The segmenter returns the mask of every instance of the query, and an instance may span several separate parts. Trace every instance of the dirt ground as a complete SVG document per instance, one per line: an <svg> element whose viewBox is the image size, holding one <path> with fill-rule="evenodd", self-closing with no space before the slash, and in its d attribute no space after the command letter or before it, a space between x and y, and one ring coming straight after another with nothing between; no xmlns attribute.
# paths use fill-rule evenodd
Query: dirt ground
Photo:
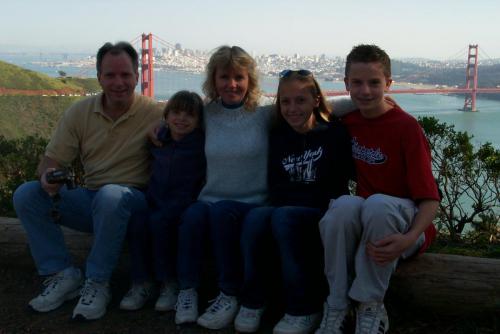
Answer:
<svg viewBox="0 0 500 334"><path fill-rule="evenodd" d="M39 292L41 280L35 272L33 262L27 250L14 255L6 253L0 249L0 334L15 334L19 333L42 334L74 333L79 334L111 334L182 333L189 334L212 333L234 333L232 329L217 331L205 330L195 325L178 327L174 323L174 312L160 313L153 311L153 302L149 303L143 310L132 312L126 312L118 309L119 300L127 290L126 273L124 268L117 272L112 280L113 294L113 299L104 318L96 321L86 322L75 322L70 319L76 300L65 303L60 309L44 314L38 314L28 310L26 306L28 301ZM481 318L445 318L419 311L409 310L401 305L392 305L387 305L390 317L390 333L413 334L425 333L436 334L500 334L500 317L493 315L485 315ZM265 315L263 327L258 333L271 333L273 324L279 320L280 313L277 308ZM209 288L200 297L207 297Z"/></svg>

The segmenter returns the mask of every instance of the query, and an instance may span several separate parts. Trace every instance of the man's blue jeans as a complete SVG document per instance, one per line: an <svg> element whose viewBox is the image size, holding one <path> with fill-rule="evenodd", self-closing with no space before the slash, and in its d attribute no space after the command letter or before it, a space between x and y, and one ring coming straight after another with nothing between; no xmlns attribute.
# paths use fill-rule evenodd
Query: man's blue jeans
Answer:
<svg viewBox="0 0 500 334"><path fill-rule="evenodd" d="M286 304L286 313L293 315L305 315L320 312L326 289L326 281L323 274L323 251L318 227L318 223L324 212L320 209L307 207L287 206L283 207L261 207L250 210L242 224L241 243L244 265L244 281L241 299L242 305L252 308L259 308L264 306L267 297L265 293L272 281L270 265L277 265L268 261L274 258L273 253L277 251L281 266Z"/></svg>
<svg viewBox="0 0 500 334"><path fill-rule="evenodd" d="M94 234L94 241L86 262L86 277L102 281L108 281L118 261L126 234L128 221L133 212L147 209L147 204L143 192L135 188L111 184L102 187L96 191L80 188L68 190L63 186L60 191L60 200L56 203L60 218L56 221L52 218L51 213L54 208L53 200L41 187L39 181L31 181L20 186L15 192L13 198L15 209L20 220L26 231L32 255L40 275L48 275L56 273L72 265L72 261L65 245L63 234L59 225L65 226L80 231Z"/></svg>

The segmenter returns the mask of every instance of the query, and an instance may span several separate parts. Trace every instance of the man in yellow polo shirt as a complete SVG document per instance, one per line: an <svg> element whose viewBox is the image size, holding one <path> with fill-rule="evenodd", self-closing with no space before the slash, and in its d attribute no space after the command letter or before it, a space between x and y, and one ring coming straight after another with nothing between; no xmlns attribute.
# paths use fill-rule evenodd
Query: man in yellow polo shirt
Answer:
<svg viewBox="0 0 500 334"><path fill-rule="evenodd" d="M14 207L27 233L31 252L40 275L47 275L43 292L28 303L31 308L39 312L48 312L58 307L65 301L81 295L72 317L85 320L98 319L104 315L111 296L108 282L119 258L129 219L132 213L146 208L147 204L142 190L146 185L148 178L148 161L147 132L151 125L161 117L161 107L153 100L133 93L138 82L138 54L129 43L121 42L116 44L107 43L100 48L97 54L97 76L102 89L102 94L81 100L65 111L52 136L38 169L40 180L28 182L20 186L14 194ZM59 225L94 234L94 241L86 262L85 276L73 264L64 243L63 235ZM85 186L70 190L58 183L52 184L47 182L47 173L68 166L77 158L81 159L85 174ZM52 214L56 197L58 210L57 219Z"/></svg>

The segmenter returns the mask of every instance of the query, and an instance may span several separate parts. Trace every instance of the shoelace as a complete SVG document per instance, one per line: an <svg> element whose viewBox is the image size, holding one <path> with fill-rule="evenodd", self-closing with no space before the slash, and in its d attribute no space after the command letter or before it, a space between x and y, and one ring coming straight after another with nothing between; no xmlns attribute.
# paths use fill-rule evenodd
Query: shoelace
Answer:
<svg viewBox="0 0 500 334"><path fill-rule="evenodd" d="M377 333L383 334L385 326L381 325L381 320L378 316L378 310L376 306L371 307L367 307L362 310L359 315L360 323L356 325L360 327L360 332L363 333L368 333L368 334L372 333L373 327L375 325L379 326L378 327Z"/></svg>
<svg viewBox="0 0 500 334"><path fill-rule="evenodd" d="M176 310L180 308L181 309L188 309L192 308L193 304L193 298L194 296L192 292L188 292L181 290L178 297L178 301L176 305Z"/></svg>
<svg viewBox="0 0 500 334"><path fill-rule="evenodd" d="M320 327L321 329L330 330L330 331L335 330L342 330L344 320L346 315L346 311L342 310L337 310L330 307L327 307L323 315L323 318Z"/></svg>
<svg viewBox="0 0 500 334"><path fill-rule="evenodd" d="M230 305L230 298L229 298L221 293L220 293L215 300L211 300L210 302L214 302L207 308L206 312L214 314Z"/></svg>
<svg viewBox="0 0 500 334"><path fill-rule="evenodd" d="M49 294L55 289L58 284L63 278L63 276L61 275L56 274L46 278L42 283L45 287L42 293L40 294L43 296L45 296Z"/></svg>
<svg viewBox="0 0 500 334"><path fill-rule="evenodd" d="M82 297L81 303L87 305L88 305L92 304L96 296L101 288L100 284L90 279L86 281L84 286L80 293Z"/></svg>

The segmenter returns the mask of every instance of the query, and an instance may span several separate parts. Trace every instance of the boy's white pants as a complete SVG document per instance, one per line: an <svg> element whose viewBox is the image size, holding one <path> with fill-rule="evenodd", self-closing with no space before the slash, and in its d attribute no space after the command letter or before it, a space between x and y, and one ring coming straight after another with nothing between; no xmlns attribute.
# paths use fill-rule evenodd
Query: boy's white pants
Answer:
<svg viewBox="0 0 500 334"><path fill-rule="evenodd" d="M384 266L378 265L369 258L366 253L366 243L377 241L392 234L405 233L410 227L417 210L417 208L412 200L380 194L375 194L365 199L358 196L344 195L335 200L331 200L328 210L320 221L319 226L325 254L325 274L328 281L330 292L327 301L330 306L338 309L342 309L348 306L349 298L361 302L383 302L384 296L389 284L389 280L397 265L397 260ZM423 232L416 243L402 254L403 259L417 252L425 240Z"/></svg>

